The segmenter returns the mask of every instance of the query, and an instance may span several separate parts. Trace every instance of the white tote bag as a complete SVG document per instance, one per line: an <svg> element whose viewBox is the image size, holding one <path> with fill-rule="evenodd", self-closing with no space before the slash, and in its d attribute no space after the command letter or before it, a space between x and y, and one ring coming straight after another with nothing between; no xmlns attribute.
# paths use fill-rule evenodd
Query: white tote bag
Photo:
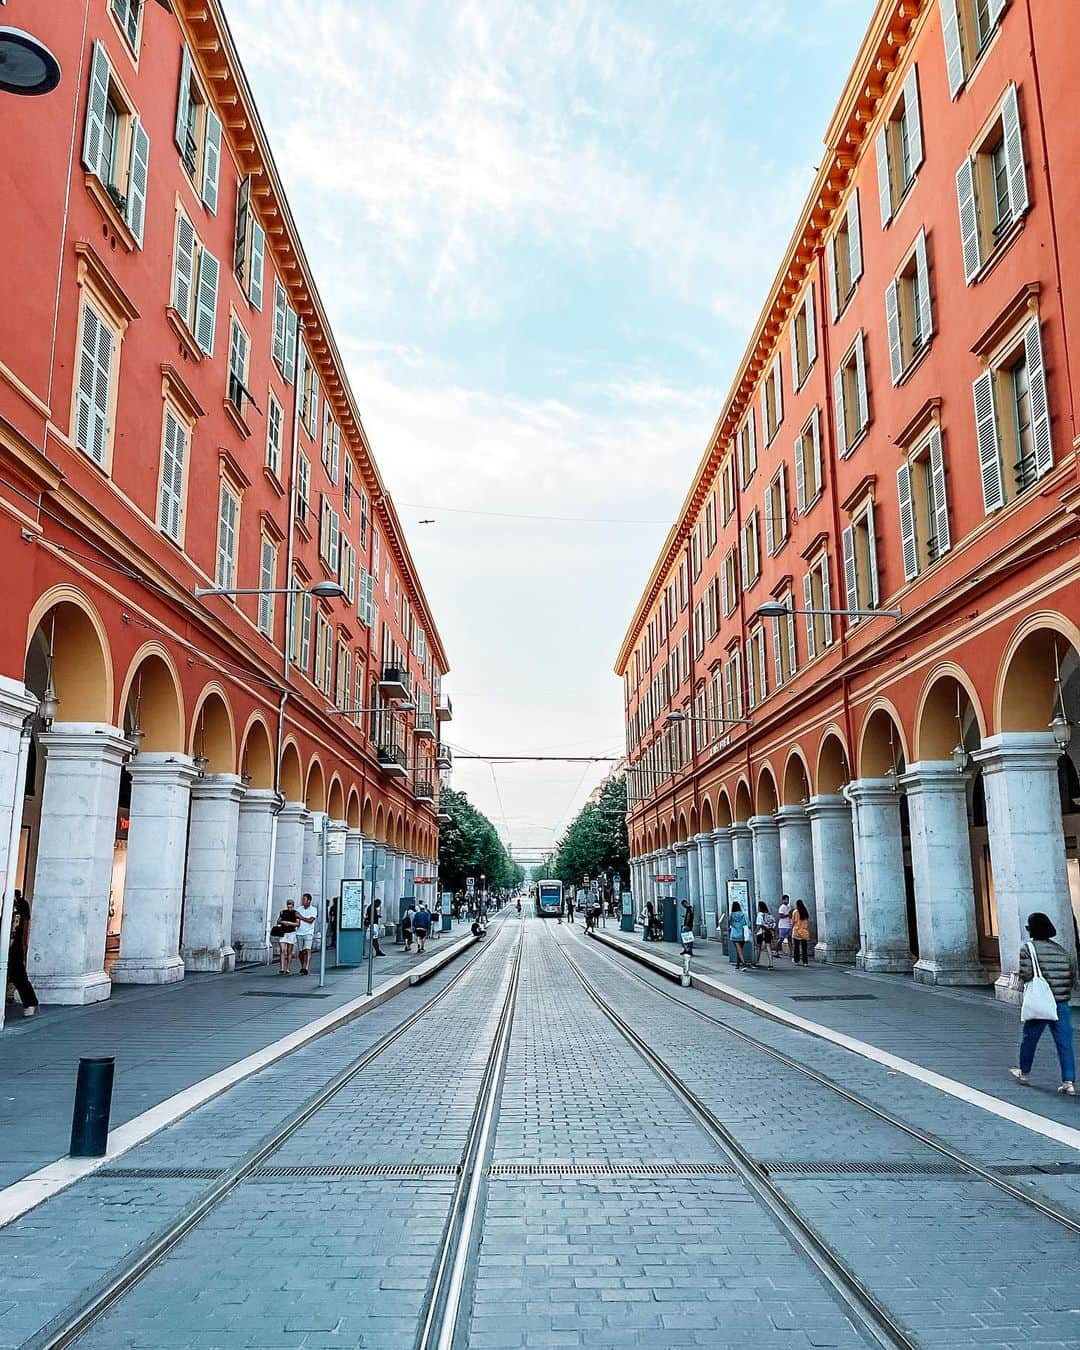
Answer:
<svg viewBox="0 0 1080 1350"><path fill-rule="evenodd" d="M1021 1007L1021 1022L1036 1020L1056 1021L1058 1017L1057 1005L1052 989L1042 974L1035 951L1033 943L1029 942L1027 944L1033 967L1033 978L1025 985Z"/></svg>

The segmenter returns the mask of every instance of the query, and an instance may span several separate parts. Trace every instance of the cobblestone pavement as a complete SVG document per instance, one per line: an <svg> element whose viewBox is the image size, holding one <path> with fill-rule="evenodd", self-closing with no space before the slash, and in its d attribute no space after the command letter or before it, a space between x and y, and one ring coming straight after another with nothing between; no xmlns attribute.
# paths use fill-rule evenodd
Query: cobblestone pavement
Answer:
<svg viewBox="0 0 1080 1350"><path fill-rule="evenodd" d="M432 1011L396 1040L226 1198L78 1343L95 1347L414 1347L484 1069L496 1034L518 934L524 935L523 962L495 1134L482 1189L479 1236L467 1274L460 1343L472 1347L767 1347L772 1350L865 1344L836 1296L732 1170L727 1156L678 1097L586 995L564 952L758 1159L777 1167L773 1181L922 1346L1060 1349L1080 1344L1080 1240L968 1174L925 1169L941 1156L655 992L578 933L537 920L509 921ZM0 1232L0 1350L18 1346L184 1208L350 1061L404 1021L455 975L450 971L290 1055L131 1151L118 1164L51 1199ZM1031 1164L1077 1159L1072 1151L833 1047L690 991L675 992L820 1069L989 1162Z"/></svg>

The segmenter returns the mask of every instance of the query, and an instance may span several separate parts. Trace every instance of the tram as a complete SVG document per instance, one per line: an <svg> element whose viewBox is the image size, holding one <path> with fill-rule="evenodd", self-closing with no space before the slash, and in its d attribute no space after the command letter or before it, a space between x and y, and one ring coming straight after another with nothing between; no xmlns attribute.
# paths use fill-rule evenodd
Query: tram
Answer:
<svg viewBox="0 0 1080 1350"><path fill-rule="evenodd" d="M537 881L535 898L536 912L537 916L543 918L557 918L561 916L563 907L563 883L555 879L542 879Z"/></svg>

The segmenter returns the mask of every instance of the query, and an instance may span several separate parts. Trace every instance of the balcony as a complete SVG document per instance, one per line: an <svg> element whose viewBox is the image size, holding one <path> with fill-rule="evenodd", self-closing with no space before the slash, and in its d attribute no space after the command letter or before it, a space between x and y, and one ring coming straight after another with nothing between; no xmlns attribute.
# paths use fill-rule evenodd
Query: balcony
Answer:
<svg viewBox="0 0 1080 1350"><path fill-rule="evenodd" d="M378 747L377 754L380 766L391 778L406 778L408 773L404 751L396 745L390 744L383 744Z"/></svg>
<svg viewBox="0 0 1080 1350"><path fill-rule="evenodd" d="M415 735L420 739L435 740L435 719L433 713L427 710L420 710L416 713L413 727Z"/></svg>
<svg viewBox="0 0 1080 1350"><path fill-rule="evenodd" d="M453 764L452 753L449 747L444 744L440 743L437 749L435 759L436 767L440 770L451 771Z"/></svg>
<svg viewBox="0 0 1080 1350"><path fill-rule="evenodd" d="M452 704L450 698L440 693L435 711L435 716L440 723L452 719Z"/></svg>
<svg viewBox="0 0 1080 1350"><path fill-rule="evenodd" d="M433 802L434 798L434 788L433 784L430 780L422 779L416 779L414 782L414 796L417 801L426 802Z"/></svg>
<svg viewBox="0 0 1080 1350"><path fill-rule="evenodd" d="M378 685L379 694L383 697L392 700L407 700L410 696L410 679L407 669L401 666L393 665L384 665Z"/></svg>

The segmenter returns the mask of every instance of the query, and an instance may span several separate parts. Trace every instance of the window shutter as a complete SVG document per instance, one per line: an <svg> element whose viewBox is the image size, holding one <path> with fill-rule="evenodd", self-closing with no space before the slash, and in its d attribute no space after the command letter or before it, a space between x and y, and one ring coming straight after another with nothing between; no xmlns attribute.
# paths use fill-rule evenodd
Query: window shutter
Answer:
<svg viewBox="0 0 1080 1350"><path fill-rule="evenodd" d="M854 542L854 528L849 525L842 530L842 549L844 578L847 610L859 609L858 581ZM858 621L858 616L851 616L847 621L854 626Z"/></svg>
<svg viewBox="0 0 1080 1350"><path fill-rule="evenodd" d="M905 105L904 120L909 149L909 156L912 174L916 172L923 160L924 156L918 84L917 65L913 64L904 81L903 88Z"/></svg>
<svg viewBox="0 0 1080 1350"><path fill-rule="evenodd" d="M767 549L770 555L776 551L776 532L774 518L774 504L775 498L778 494L774 494L771 485L766 497L766 513L765 520Z"/></svg>
<svg viewBox="0 0 1080 1350"><path fill-rule="evenodd" d="M199 261L199 276L194 329L194 335L197 345L208 355L213 355L214 347L217 299L220 267L216 258L203 248Z"/></svg>
<svg viewBox="0 0 1080 1350"><path fill-rule="evenodd" d="M204 149L201 194L204 202L210 212L216 214L218 196L221 152L221 121L208 106L205 113Z"/></svg>
<svg viewBox="0 0 1080 1350"><path fill-rule="evenodd" d="M766 655L766 641L764 628L759 628L756 633L754 643L758 667L758 690L759 700L763 701L768 694Z"/></svg>
<svg viewBox="0 0 1080 1350"><path fill-rule="evenodd" d="M864 333L861 329L856 337L855 349L856 359L856 390L858 423L859 431L865 429L869 422L869 415Z"/></svg>
<svg viewBox="0 0 1080 1350"><path fill-rule="evenodd" d="M192 320L194 280L194 228L182 211L177 217L176 241L174 265L173 302L175 308L190 326Z"/></svg>
<svg viewBox="0 0 1080 1350"><path fill-rule="evenodd" d="M903 374L903 354L899 311L898 288L895 279L887 286L885 294L885 307L889 345L891 377L894 386L898 384Z"/></svg>
<svg viewBox="0 0 1080 1350"><path fill-rule="evenodd" d="M775 423L774 432L783 421L783 386L782 363L778 356L773 367L774 397Z"/></svg>
<svg viewBox="0 0 1080 1350"><path fill-rule="evenodd" d="M964 63L959 20L957 8L957 0L940 0L943 38L951 98L955 99L965 81Z"/></svg>
<svg viewBox="0 0 1080 1350"><path fill-rule="evenodd" d="M190 105L190 90L192 67L190 49L185 42L182 52L181 68L175 129L175 141L183 156L186 146L186 137Z"/></svg>
<svg viewBox="0 0 1080 1350"><path fill-rule="evenodd" d="M272 354L274 360L280 367L284 367L285 359L286 299L284 290L279 282L275 279L274 292L274 314L273 321Z"/></svg>
<svg viewBox="0 0 1080 1350"><path fill-rule="evenodd" d="M770 438L770 429L768 409L768 393L772 378L771 370L766 376L761 388L761 413L763 432L763 445L768 445Z"/></svg>
<svg viewBox="0 0 1080 1350"><path fill-rule="evenodd" d="M805 468L804 458L805 448L805 437L801 435L795 440L794 464L797 505L797 510L801 513L806 509Z"/></svg>
<svg viewBox="0 0 1080 1350"><path fill-rule="evenodd" d="M1014 220L1028 209L1029 199L1026 178L1023 146L1016 85L1011 83L1000 106L1004 132L1004 145L1007 164L1009 200Z"/></svg>
<svg viewBox="0 0 1080 1350"><path fill-rule="evenodd" d="M859 191L857 187L849 200L847 211L847 224L849 248L849 268L851 284L854 286L861 277L863 270L861 234L861 223Z"/></svg>
<svg viewBox="0 0 1080 1350"><path fill-rule="evenodd" d="M822 608L828 610L832 607L829 555L824 553L821 559ZM833 615L823 615L823 627L825 646L831 645L833 640Z"/></svg>
<svg viewBox="0 0 1080 1350"><path fill-rule="evenodd" d="M821 492L823 484L820 418L819 410L815 406L811 419L812 447L814 467L814 499Z"/></svg>
<svg viewBox="0 0 1080 1350"><path fill-rule="evenodd" d="M877 609L879 603L879 584L876 547L875 515L873 501L867 503L866 518L868 570L869 576L869 607Z"/></svg>
<svg viewBox="0 0 1080 1350"><path fill-rule="evenodd" d="M753 408L751 408L747 423L748 429L749 457L749 475L751 475L756 471L757 463L757 451L755 418Z"/></svg>
<svg viewBox="0 0 1080 1350"><path fill-rule="evenodd" d="M89 305L84 305L79 382L76 410L76 442L98 465L104 465L106 456L113 346L112 332Z"/></svg>
<svg viewBox="0 0 1080 1350"><path fill-rule="evenodd" d="M817 655L815 620L815 616L809 612L814 607L813 600L813 588L811 575L808 571L803 578L803 593L806 627L808 659L812 659Z"/></svg>
<svg viewBox="0 0 1080 1350"><path fill-rule="evenodd" d="M285 334L283 374L287 382L292 384L295 374L298 328L298 321L296 312L286 305L285 318Z"/></svg>
<svg viewBox="0 0 1080 1350"><path fill-rule="evenodd" d="M981 265L981 246L974 180L974 168L971 159L965 159L956 173L956 180L965 282L970 285L978 273Z"/></svg>
<svg viewBox="0 0 1080 1350"><path fill-rule="evenodd" d="M92 173L100 177L100 163L104 133L104 122L107 108L110 66L105 48L101 41L94 41L82 152L82 163Z"/></svg>
<svg viewBox="0 0 1080 1350"><path fill-rule="evenodd" d="M892 194L889 165L889 156L887 134L887 127L882 127L875 140L881 220L883 230L889 224L892 214Z"/></svg>
<svg viewBox="0 0 1080 1350"><path fill-rule="evenodd" d="M786 540L788 533L788 519L786 489L786 464L781 462L778 474L778 492L779 518L776 524L778 541L782 543Z"/></svg>
<svg viewBox="0 0 1080 1350"><path fill-rule="evenodd" d="M75 416L75 440L80 449L89 454L96 364L98 318L95 313L88 305L83 305L82 326L79 362L79 378L77 390Z"/></svg>
<svg viewBox="0 0 1080 1350"><path fill-rule="evenodd" d="M251 177L247 176L238 185L235 228L234 233L234 271L240 280L244 280L247 261L247 249L250 214Z"/></svg>
<svg viewBox="0 0 1080 1350"><path fill-rule="evenodd" d="M143 245L150 145L148 133L139 121L135 118L132 128L127 194L125 206L125 219L139 248Z"/></svg>
<svg viewBox="0 0 1080 1350"><path fill-rule="evenodd" d="M897 483L902 552L905 580L910 581L918 575L918 554L915 530L915 517L912 496L911 473L909 465L905 463L897 469Z"/></svg>
<svg viewBox="0 0 1080 1350"><path fill-rule="evenodd" d="M340 428L336 422L333 424L332 437L332 469L331 474L332 480L336 483L339 477L340 463Z"/></svg>
<svg viewBox="0 0 1080 1350"><path fill-rule="evenodd" d="M798 390L801 380L798 350L797 320L793 318L789 329L792 382L793 389Z"/></svg>
<svg viewBox="0 0 1080 1350"><path fill-rule="evenodd" d="M948 551L951 545L941 431L935 426L931 432L929 444L929 455L933 501L934 531L937 555L941 556Z"/></svg>
<svg viewBox="0 0 1080 1350"><path fill-rule="evenodd" d="M168 407L165 412L160 498L159 525L166 534L176 542L180 541L184 463L186 452L186 433L184 428Z"/></svg>
<svg viewBox="0 0 1080 1350"><path fill-rule="evenodd" d="M752 709L757 705L756 673L751 640L748 638L745 643L745 658L747 685L748 706Z"/></svg>
<svg viewBox="0 0 1080 1350"><path fill-rule="evenodd" d="M781 621L779 617L774 617L772 621L773 637L774 674L775 687L780 687L784 681L783 656L783 645L781 627Z"/></svg>
<svg viewBox="0 0 1080 1350"><path fill-rule="evenodd" d="M265 254L265 232L258 222L253 219L251 227L251 256L249 280L249 297L253 306L261 312L263 301L264 260Z"/></svg>
<svg viewBox="0 0 1080 1350"><path fill-rule="evenodd" d="M924 344L929 342L933 331L933 320L925 229L921 229L916 241L917 277L917 301L920 313L920 325L922 340Z"/></svg>
<svg viewBox="0 0 1080 1350"><path fill-rule="evenodd" d="M789 676L794 676L797 672L798 666L797 651L796 628L795 617L790 613L784 621L786 625L789 656ZM794 608L794 598L789 594L788 603Z"/></svg>
<svg viewBox="0 0 1080 1350"><path fill-rule="evenodd" d="M834 405L838 455L845 458L847 451L847 424L845 404L844 370L842 366L834 373Z"/></svg>
<svg viewBox="0 0 1080 1350"><path fill-rule="evenodd" d="M990 22L993 24L999 20L1009 0L990 0L989 12Z"/></svg>
<svg viewBox="0 0 1080 1350"><path fill-rule="evenodd" d="M749 577L748 564L748 525L745 524L740 534L740 561L741 575L743 579L743 585L745 586Z"/></svg>
<svg viewBox="0 0 1080 1350"><path fill-rule="evenodd" d="M808 372L816 360L816 312L814 290L814 286L812 282L807 291L804 302L806 341L806 366Z"/></svg>
<svg viewBox="0 0 1080 1350"><path fill-rule="evenodd" d="M830 237L826 244L826 267L828 286L830 319L834 324L837 320L839 311L839 303L836 272L836 253L834 237Z"/></svg>
<svg viewBox="0 0 1080 1350"><path fill-rule="evenodd" d="M1050 417L1045 374L1045 365L1041 340L1040 322L1036 317L1025 329L1024 340L1028 371L1036 476L1041 478L1053 468L1053 452Z"/></svg>
<svg viewBox="0 0 1080 1350"><path fill-rule="evenodd" d="M985 371L973 382L973 391L980 470L985 512L988 514L1004 505L1005 499L1003 475L994 391L994 377L992 371Z"/></svg>

